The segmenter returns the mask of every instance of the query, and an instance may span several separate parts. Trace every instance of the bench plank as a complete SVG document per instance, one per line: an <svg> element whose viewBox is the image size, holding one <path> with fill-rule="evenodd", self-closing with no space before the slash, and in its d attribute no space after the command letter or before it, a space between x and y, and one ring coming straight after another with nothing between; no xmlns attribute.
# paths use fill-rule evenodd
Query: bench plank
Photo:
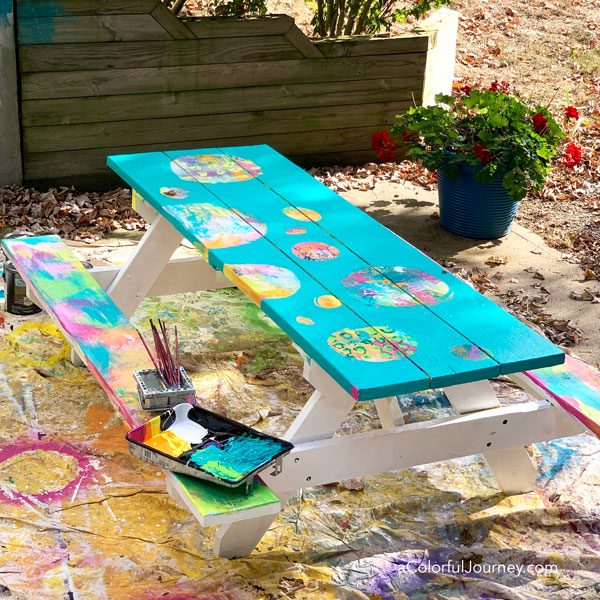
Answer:
<svg viewBox="0 0 600 600"><path fill-rule="evenodd" d="M310 356L314 358L344 389L358 399L371 399L430 388L430 377L393 347L381 331L374 331L370 324L344 306L327 311L315 303L315 299L332 295L329 290L303 270L263 235L266 225L256 218L250 205L248 211L232 211L197 181L184 181L172 171L170 161L162 152L108 157L108 164L130 184L151 206L172 223L174 227L204 253L210 265L221 271L239 287ZM331 334L345 329L362 330L362 340L355 339L355 351L359 352L367 348L381 359L387 347L396 360L361 361L361 369L356 368L356 361L350 360L328 343ZM169 197L169 192L183 197Z"/></svg>
<svg viewBox="0 0 600 600"><path fill-rule="evenodd" d="M312 209L328 217L317 221L318 225L376 269L392 264L433 274L451 288L454 294L452 301L426 305L428 309L466 337L476 347L482 348L501 365L501 372L505 374L555 365L564 362L564 353L493 302L480 294L407 242L354 206L267 145L223 149L227 154L239 156L259 164L262 171L258 179L282 197L292 206Z"/></svg>
<svg viewBox="0 0 600 600"><path fill-rule="evenodd" d="M128 320L68 247L55 235L2 240L2 247L27 284L35 290L37 298L46 312L54 318L63 333L75 348L130 427L139 426L148 420L149 415L140 407L133 375L134 370L152 368L151 362L135 330ZM279 498L262 483L247 497L237 494L241 501L236 504L231 490L214 486L203 492L203 484L175 474L169 474L180 494L188 498L187 504L204 526L280 512Z"/></svg>
<svg viewBox="0 0 600 600"><path fill-rule="evenodd" d="M523 373L548 394L564 409L588 427L596 436L600 437L600 375L583 361L567 355L565 364Z"/></svg>
<svg viewBox="0 0 600 600"><path fill-rule="evenodd" d="M328 296L333 296L372 327L388 326L409 336L416 349L408 358L431 377L431 387L444 387L472 380L498 376L501 366L480 349L482 360L467 361L451 352L451 348L470 345L468 340L407 293L402 285L393 286L394 296L387 305L363 302L357 298L355 291L343 284L344 275L368 269L370 265L311 220L297 220L305 215L290 211L290 204L266 187L257 178L244 181L230 182L225 185L205 185L206 189L230 208L242 215L248 206L248 198L251 198L252 214L260 221L268 224L264 236L295 264L295 269L304 272L325 286ZM190 155L187 151L164 152L193 180L202 184L202 178L196 177L193 168L188 168L184 159ZM321 303L320 321L326 324L334 303L319 299ZM432 294L451 299L452 290L442 284L431 288ZM207 148L202 151L209 155L228 157L216 148ZM321 249L328 260L314 260L310 258ZM321 212L318 217L327 220L329 213ZM301 235L288 232L301 230Z"/></svg>

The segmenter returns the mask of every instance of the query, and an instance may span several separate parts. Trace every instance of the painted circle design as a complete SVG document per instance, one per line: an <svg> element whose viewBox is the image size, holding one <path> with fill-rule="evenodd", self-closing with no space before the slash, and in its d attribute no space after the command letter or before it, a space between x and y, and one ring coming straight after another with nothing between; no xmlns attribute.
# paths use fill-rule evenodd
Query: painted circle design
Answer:
<svg viewBox="0 0 600 600"><path fill-rule="evenodd" d="M490 358L482 349L475 345L471 344L465 344L463 345L458 345L451 348L451 352L458 357L467 360L475 361Z"/></svg>
<svg viewBox="0 0 600 600"><path fill-rule="evenodd" d="M335 259L339 254L339 249L333 246L320 242L301 242L292 246L292 252L298 257L305 260L320 261L325 261Z"/></svg>
<svg viewBox="0 0 600 600"><path fill-rule="evenodd" d="M267 228L265 224L256 220L251 216L227 208L206 203L190 203L177 205L167 205L163 208L176 219L184 225L205 248L224 248L237 246L249 243L258 239L265 234Z"/></svg>
<svg viewBox="0 0 600 600"><path fill-rule="evenodd" d="M296 227L294 228L290 228L286 230L286 234L291 235L302 235L307 233L307 232L306 228L300 227Z"/></svg>
<svg viewBox="0 0 600 600"><path fill-rule="evenodd" d="M172 187L160 187L160 193L165 196L169 198L178 199L185 199L189 195L189 191L182 188Z"/></svg>
<svg viewBox="0 0 600 600"><path fill-rule="evenodd" d="M281 267L265 264L225 264L224 273L242 289L248 295L258 303L263 300L268 299L286 298L300 289L301 284L297 277L291 270Z"/></svg>
<svg viewBox="0 0 600 600"><path fill-rule="evenodd" d="M196 154L179 156L171 162L171 169L181 180L210 184L236 182L240 182L252 179L262 174L261 168L252 161L238 157L216 154Z"/></svg>
<svg viewBox="0 0 600 600"><path fill-rule="evenodd" d="M298 208L292 207L288 207L283 209L283 213L290 218L296 220L306 222L314 221L315 222L320 221L322 217L318 212L311 209L299 207Z"/></svg>
<svg viewBox="0 0 600 600"><path fill-rule="evenodd" d="M338 308L342 304L340 300L334 296L330 295L324 295L317 297L314 301L315 305L321 308L329 309Z"/></svg>
<svg viewBox="0 0 600 600"><path fill-rule="evenodd" d="M5 447L0 451L0 497L6 501L17 501L22 498L35 498L42 502L57 500L70 496L84 479L91 479L93 468L84 456L73 448L58 442L25 442Z"/></svg>
<svg viewBox="0 0 600 600"><path fill-rule="evenodd" d="M314 321L311 319L307 317L301 316L297 316L296 319L297 322L302 324L309 325L314 325Z"/></svg>
<svg viewBox="0 0 600 600"><path fill-rule="evenodd" d="M414 353L417 348L417 344L410 336L386 326L378 326L353 329L347 328L332 333L327 340L330 347L340 354L349 358L370 362L383 362L401 359Z"/></svg>
<svg viewBox="0 0 600 600"><path fill-rule="evenodd" d="M421 304L433 305L450 300L453 296L453 292L447 284L435 276L423 271L399 266L388 266L386 267L372 267L353 272L342 280L342 284L353 291L359 298L370 304L381 306L407 307Z"/></svg>

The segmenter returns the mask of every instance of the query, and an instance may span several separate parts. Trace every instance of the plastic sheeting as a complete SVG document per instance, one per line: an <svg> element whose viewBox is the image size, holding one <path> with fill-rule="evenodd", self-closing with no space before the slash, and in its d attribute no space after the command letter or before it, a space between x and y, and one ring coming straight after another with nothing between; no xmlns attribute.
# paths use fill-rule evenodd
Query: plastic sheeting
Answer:
<svg viewBox="0 0 600 600"><path fill-rule="evenodd" d="M279 598L392 598L396 599L483 598L597 598L600 593L599 442L590 436L579 436L530 447L539 472L537 491L509 498L500 493L481 458L476 456L307 490L295 496L250 557L229 562L211 555L215 530L202 530L190 514L178 508L165 491L163 474L130 456L124 438L126 427L90 374L66 361L69 351L61 335L43 314L27 321L13 319L7 317L0 345L0 582L13 598L181 600ZM204 406L273 434L283 434L312 390L301 378L301 361L285 335L235 290L147 300L135 316L142 328L150 316L178 322L186 363ZM411 422L451 413L442 394L429 392L400 398ZM360 402L341 430L346 434L378 426L373 404ZM523 393L503 383L495 384L507 401L520 401Z"/></svg>

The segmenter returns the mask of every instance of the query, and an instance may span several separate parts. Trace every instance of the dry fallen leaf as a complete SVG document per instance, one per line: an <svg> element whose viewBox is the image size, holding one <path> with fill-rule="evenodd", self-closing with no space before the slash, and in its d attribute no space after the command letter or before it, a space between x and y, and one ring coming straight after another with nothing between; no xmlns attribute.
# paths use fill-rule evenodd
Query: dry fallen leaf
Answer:
<svg viewBox="0 0 600 600"><path fill-rule="evenodd" d="M492 266L503 265L508 263L508 257L496 257L492 256L485 261L485 264Z"/></svg>

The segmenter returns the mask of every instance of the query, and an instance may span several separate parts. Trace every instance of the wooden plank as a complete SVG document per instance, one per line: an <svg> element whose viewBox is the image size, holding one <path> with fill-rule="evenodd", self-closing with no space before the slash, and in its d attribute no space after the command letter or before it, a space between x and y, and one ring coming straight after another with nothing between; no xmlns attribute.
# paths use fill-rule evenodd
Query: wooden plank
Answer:
<svg viewBox="0 0 600 600"><path fill-rule="evenodd" d="M22 182L22 174L21 142L19 116L20 110L18 88L18 65L15 42L15 7L12 1L0 2L0 146L0 186Z"/></svg>
<svg viewBox="0 0 600 600"><path fill-rule="evenodd" d="M269 86L144 94L37 100L27 100L22 103L23 126L58 125L153 118L178 117L196 115L321 106L340 106L351 104L413 100L419 103L423 80L404 78L376 79Z"/></svg>
<svg viewBox="0 0 600 600"><path fill-rule="evenodd" d="M431 379L407 359L367 362L360 371L328 343L329 334L347 327L356 328L368 328L368 323L343 306L327 312L327 324L318 315L324 311L312 301L328 293L325 288L263 236L265 226L247 210L243 212L244 219L236 212L229 209L203 186L193 181L184 181L171 169L171 162L162 152L109 157L108 164L117 172L183 235L207 255L209 264L222 271L272 318L300 347L317 361L344 389L355 397L359 390L365 390L377 397L390 386L400 389L423 389L429 387ZM186 189L193 200L170 198L160 193L162 187ZM371 331L375 343L386 345L386 339L377 332ZM213 218L219 218L219 223L213 223ZM250 265L247 271L242 265Z"/></svg>
<svg viewBox="0 0 600 600"><path fill-rule="evenodd" d="M391 231L381 226L362 211L345 200L268 146L262 145L249 148L228 148L226 152L235 154L261 165L262 171L259 179L287 200L291 206L301 206L321 212L335 211L336 218L317 223L340 243L348 246L366 262L375 268L375 272L359 276L394 282L396 275L388 269L397 266L414 270L415 278L421 272L433 275L453 292L453 300L446 302L429 302L427 308L470 340L470 345L449 349L466 362L479 361L491 355L501 366L501 372L505 374L559 364L564 361L564 353L493 302L480 294ZM359 294L364 287L352 284ZM383 294L383 290L378 283L374 288ZM418 287L412 294L419 298ZM372 286L366 286L366 292L370 292ZM385 288L389 283L380 283ZM394 257L391 264L389 256Z"/></svg>
<svg viewBox="0 0 600 600"><path fill-rule="evenodd" d="M291 28L294 23L293 18L287 15L270 15L272 16L242 18L244 19L222 18L199 18L189 19L184 21L189 29L199 38L245 37L275 35L283 35Z"/></svg>
<svg viewBox="0 0 600 600"><path fill-rule="evenodd" d="M69 248L56 236L41 236L35 238L4 240L2 246L30 288L36 290L36 298L53 318L74 347L129 426L140 426L148 419L148 413L141 409L132 372L153 366L134 328ZM239 519L265 514L265 510L275 513L279 512L279 500L266 486L261 485L237 503L231 489L212 486L203 493L203 484L194 479L192 483L187 478L177 477L178 493L183 493L189 487L191 509L201 522L204 516L210 517L204 525L231 522L233 513Z"/></svg>
<svg viewBox="0 0 600 600"><path fill-rule="evenodd" d="M466 361L452 352L451 348L469 345L470 341L448 325L407 292L403 286L397 286L394 302L366 302L342 282L346 275L367 269L372 266L352 251L353 240L349 239L349 246L342 245L315 222L287 212L292 207L286 200L263 185L259 162L251 163L259 166L257 176L251 176L255 171L246 171L249 178L213 186L219 180L202 176L198 155L207 156L214 161L225 160L243 170L246 163L234 157L226 150L213 148L191 151L170 151L165 153L174 163L184 181L197 181L228 208L242 214L248 205L247 198L252 197L252 216L267 225L264 236L294 263L327 290L325 297L312 299L321 310L315 314L315 326L327 326L331 313L337 311L341 304L373 328L389 330L389 341L398 342L398 349L431 378L431 387L440 387L497 376L500 372L499 364L488 356L477 361ZM337 217L336 207L324 208L314 217L328 223ZM451 290L430 286L426 291L442 301L451 296ZM361 370L363 362L359 356L352 355L347 360ZM291 181L301 195L308 190L300 180ZM340 338L353 335L346 328ZM371 220L378 230L385 228ZM369 240L379 239L375 232ZM299 225L302 233L297 233Z"/></svg>
<svg viewBox="0 0 600 600"><path fill-rule="evenodd" d="M125 15L83 16L69 16L18 18L18 40L20 45L74 44L97 42L112 42L158 40L171 40L172 36L150 14L123 14Z"/></svg>
<svg viewBox="0 0 600 600"><path fill-rule="evenodd" d="M565 364L534 371L529 371L523 374L548 395L558 405L584 424L592 432L600 438L600 374L582 361L567 355Z"/></svg>
<svg viewBox="0 0 600 600"><path fill-rule="evenodd" d="M325 58L323 54L317 46L294 24L287 32L284 36L307 58Z"/></svg>
<svg viewBox="0 0 600 600"><path fill-rule="evenodd" d="M427 52L430 45L430 36L426 34L413 34L402 37L391 37L385 38L381 37L359 36L347 38L316 40L314 44L326 58L337 58L347 56L361 56Z"/></svg>
<svg viewBox="0 0 600 600"><path fill-rule="evenodd" d="M336 107L318 107L199 116L70 125L30 127L23 129L23 146L26 153L116 146L123 139L134 145L192 141L204 138L233 137L241 130L247 135L260 136L270 134L297 132L348 127L358 122L364 127L371 126L375 129L391 125L396 115L411 105L411 101L349 105L341 111Z"/></svg>
<svg viewBox="0 0 600 600"><path fill-rule="evenodd" d="M204 527L219 525L270 515L274 516L280 512L281 505L277 496L264 484L259 484L248 496L243 496L237 491L227 487L214 485L195 478L172 472L167 472L167 488L171 494L176 497L183 507L187 508Z"/></svg>
<svg viewBox="0 0 600 600"><path fill-rule="evenodd" d="M18 7L19 17L38 17L64 15L91 15L118 14L149 13L159 4L161 0L18 0Z"/></svg>
<svg viewBox="0 0 600 600"><path fill-rule="evenodd" d="M152 17L175 39L195 39L195 36L186 25L183 20L180 19L161 2L151 13Z"/></svg>
<svg viewBox="0 0 600 600"><path fill-rule="evenodd" d="M25 154L25 178L29 181L39 181L51 179L60 176L63 182L71 181L71 177L96 174L111 174L111 170L106 167L106 155L121 154L157 150L195 148L200 141L149 144L142 146L116 146L109 148L99 148L70 151ZM220 144L225 145L244 145L260 143L267 143L280 152L291 155L299 151L315 154L320 153L331 153L342 147L350 151L354 149L364 151L370 144L370 139L373 131L373 127L352 127L343 129L310 131L290 134L272 134L260 136L244 136L201 141L207 146Z"/></svg>
<svg viewBox="0 0 600 600"><path fill-rule="evenodd" d="M84 70L123 69L159 67L176 67L194 65L217 65L223 63L243 63L261 61L281 61L302 58L302 54L283 36L252 37L193 40L148 41L141 42L61 44L21 46L19 50L21 72L79 71ZM170 37L155 20L150 17L154 28L160 28L161 34Z"/></svg>
<svg viewBox="0 0 600 600"><path fill-rule="evenodd" d="M304 168L338 165L348 166L349 165L362 165L366 163L373 162L376 158L374 151L368 142L364 139L363 148L354 150L346 151L325 152L314 154L292 154L288 153L287 156L296 164Z"/></svg>
<svg viewBox="0 0 600 600"><path fill-rule="evenodd" d="M117 69L90 71L73 71L50 73L23 73L21 78L23 99L56 98L161 92L255 86L279 84L283 85L309 83L323 81L339 81L405 77L423 77L425 65L425 55L421 53L408 54L371 57L354 57L334 59L325 61L308 59L251 63L236 63L213 65L167 67L160 69L153 68ZM191 43L183 40L179 44Z"/></svg>
<svg viewBox="0 0 600 600"><path fill-rule="evenodd" d="M283 472L275 477L267 475L264 480L273 490L282 495L304 487L308 477L311 485L321 485L345 479L410 468L414 466L427 464L489 451L489 444L502 449L576 435L580 432L577 423L563 417L560 410L544 402L525 402L471 414L428 420L391 429L377 429L357 434L340 436L329 439L297 444L290 454L283 459Z"/></svg>

